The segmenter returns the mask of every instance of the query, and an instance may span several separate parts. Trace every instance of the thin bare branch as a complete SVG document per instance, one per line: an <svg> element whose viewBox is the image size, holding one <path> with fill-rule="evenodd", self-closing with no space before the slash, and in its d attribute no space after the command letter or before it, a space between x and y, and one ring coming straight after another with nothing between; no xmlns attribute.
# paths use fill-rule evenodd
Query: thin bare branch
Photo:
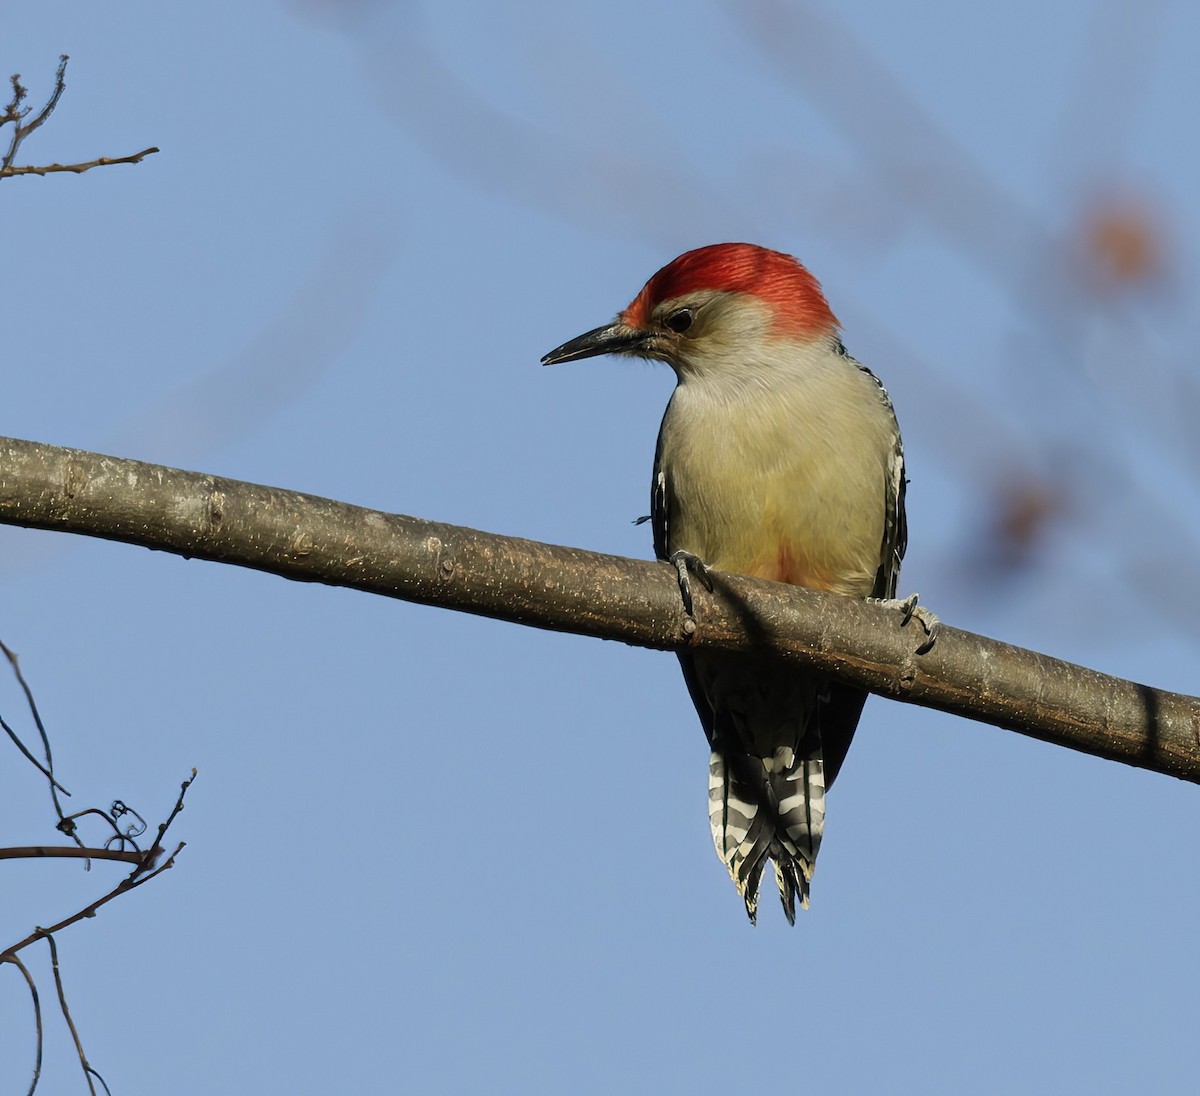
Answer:
<svg viewBox="0 0 1200 1096"><path fill-rule="evenodd" d="M930 652L916 657L917 640L893 611L847 598L737 575L717 575L714 592L697 591L695 620L683 614L672 567L529 541L357 507L329 499L27 441L0 438L0 523L84 534L268 572L296 580L336 585L524 624L660 649L692 648L749 651L816 669L885 696L958 714L1092 754L1200 783L1200 700L1127 681L947 626Z"/></svg>
<svg viewBox="0 0 1200 1096"><path fill-rule="evenodd" d="M56 780L51 772L30 752L14 729L0 716L0 728L6 732L13 743L27 760L48 780L53 788L65 795L69 796L71 793Z"/></svg>
<svg viewBox="0 0 1200 1096"><path fill-rule="evenodd" d="M190 777L183 781L175 804L169 815L159 826L151 851L154 855L147 855L131 875L130 880L137 880L154 867L155 856L161 849L161 842L168 830L184 807L184 801L187 791L198 775L197 770L193 767ZM147 878L169 868L175 857L181 849L182 844L161 867L150 873Z"/></svg>
<svg viewBox="0 0 1200 1096"><path fill-rule="evenodd" d="M0 847L0 860L17 859L68 858L116 861L140 865L146 858L146 853L139 850L123 850L88 847L59 846Z"/></svg>
<svg viewBox="0 0 1200 1096"><path fill-rule="evenodd" d="M24 139L46 121L57 105L65 89L65 70L69 58L65 54L60 56L60 61L57 69L54 88L50 97L39 113L27 124L21 124L21 120L28 115L28 108L21 110L20 105L27 94L27 90L19 84L19 74L14 74L11 78L13 94L0 125L10 122L14 128L8 149L0 163L0 178L10 170L16 153Z"/></svg>
<svg viewBox="0 0 1200 1096"><path fill-rule="evenodd" d="M170 867L184 846L181 842L165 862L158 864L163 849L157 845L145 852L120 851L105 849L80 849L68 847L40 847L0 849L0 859L35 857L95 858L133 863L133 871L107 894L48 928L38 926L27 937L0 953L0 964L11 963L22 972L32 995L37 1031L37 1049L35 1070L29 1093L34 1093L40 1077L43 1042L43 1025L36 983L28 969L18 957L18 952L40 940L45 940L50 951L52 970L61 1011L71 1033L85 1078L92 1093L96 1091L93 1079L108 1093L109 1089L104 1079L88 1062L68 1004L62 980L55 934L72 924L94 915L99 908L119 895L135 889ZM183 807L183 798L197 774L193 769L191 776L183 782L176 802L166 821L159 828L159 836L164 835Z"/></svg>
<svg viewBox="0 0 1200 1096"><path fill-rule="evenodd" d="M0 953L0 963L10 963L20 970L31 992L36 1026L36 1062L29 1093L34 1093L40 1080L44 1041L44 1030L36 981L16 953L43 938L50 951L51 965L61 1012L71 1034L89 1091L95 1096L97 1081L106 1094L110 1091L106 1082L88 1061L66 997L54 933L83 918L93 916L99 907L119 894L134 889L171 866L184 844L179 845L164 864L159 863L163 849L157 844L145 851L140 850L135 840L147 829L144 818L120 800L115 800L108 811L92 808L67 816L63 815L55 793L58 787L52 775L52 755L48 736L31 689L21 672L16 654L0 641L0 649L7 658L24 695L43 742L47 764L38 763L8 724L0 721L13 740L49 781L59 819L57 828L77 842L75 847L39 846L0 848L0 860L62 858L93 860L106 860L133 864L133 869L111 892L48 929L39 926L23 940ZM77 819L89 815L99 815L113 831L103 848L86 848L77 833ZM163 837L183 807L184 796L197 775L195 769L182 784L175 805L158 830L158 836ZM122 827L120 820L127 816L137 820ZM118 842L122 848L112 848Z"/></svg>
<svg viewBox="0 0 1200 1096"><path fill-rule="evenodd" d="M37 927L26 937L0 952L0 962L5 961L27 947L41 939L48 937L81 920L93 917L100 908L116 898L143 885L174 866L177 856L185 847L185 842L179 842L169 856L160 865L158 861L163 849L156 845L142 854L133 871L103 896L49 927ZM183 799L198 774L194 768L189 778L182 782L179 795L167 820L158 829L162 837L183 808ZM108 859L123 859L123 857L104 857Z"/></svg>
<svg viewBox="0 0 1200 1096"><path fill-rule="evenodd" d="M47 936L60 931L77 922L94 916L98 910L109 902L132 889L136 884L131 885L127 876L108 892L99 898L47 928L38 926L29 934L0 953L0 962L7 959ZM179 850L172 854L172 859ZM155 853L160 850L150 850Z"/></svg>
<svg viewBox="0 0 1200 1096"><path fill-rule="evenodd" d="M69 58L67 54L60 55L59 64L56 72L54 88L50 97L39 113L34 117L32 121L20 127L22 138L40 127L49 117L56 107L65 89L65 72Z"/></svg>
<svg viewBox="0 0 1200 1096"><path fill-rule="evenodd" d="M102 157L89 161L69 164L31 165L14 166L14 159L23 141L46 122L58 104L65 90L65 72L69 57L64 54L60 58L51 95L39 112L28 122L22 121L30 114L30 107L21 107L29 92L20 82L19 74L14 74L10 79L13 94L0 115L0 126L13 125L12 134L6 151L0 161L0 179L24 175L44 175L63 172L80 174L97 167L124 164L140 163L144 158L159 151L158 147L151 147L127 156L117 157Z"/></svg>
<svg viewBox="0 0 1200 1096"><path fill-rule="evenodd" d="M44 1033L40 1003L36 982L28 968L15 954L6 953L0 956L0 965L7 963L16 967L22 975L30 992L35 1019L36 1041L35 1064L30 1086L27 1091L27 1096L33 1096L39 1083L43 1059Z"/></svg>
<svg viewBox="0 0 1200 1096"><path fill-rule="evenodd" d="M122 157L101 157L91 161L71 164L55 164L37 166L33 165L0 168L0 178L28 175L44 176L53 173L71 173L80 174L97 167L125 164L139 163L146 157L161 151L156 147L150 147L137 153Z"/></svg>
<svg viewBox="0 0 1200 1096"><path fill-rule="evenodd" d="M90 1094L95 1095L96 1091L92 1081L93 1076L100 1081L106 1092L110 1091L103 1079L88 1063L79 1034L71 1015L62 981L57 945L52 935L45 936L51 957L51 965L61 1012L69 1028Z"/></svg>
<svg viewBox="0 0 1200 1096"><path fill-rule="evenodd" d="M36 759L8 724L0 718L0 724L25 757L38 768L48 780L55 809L61 822L65 818L56 793L60 792L69 797L71 793L58 783L53 774L53 760L49 737L39 711L32 691L22 673L16 653L0 640L0 650L8 661L15 677L25 697L27 705L42 742L45 759L44 765Z"/></svg>

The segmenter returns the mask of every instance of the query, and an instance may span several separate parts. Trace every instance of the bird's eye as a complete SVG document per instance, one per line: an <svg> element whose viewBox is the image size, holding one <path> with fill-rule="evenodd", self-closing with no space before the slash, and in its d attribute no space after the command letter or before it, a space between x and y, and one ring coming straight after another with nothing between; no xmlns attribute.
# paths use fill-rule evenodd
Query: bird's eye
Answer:
<svg viewBox="0 0 1200 1096"><path fill-rule="evenodd" d="M693 321L694 315L691 309L683 308L671 313L664 321L665 326L676 333L684 333L689 329Z"/></svg>

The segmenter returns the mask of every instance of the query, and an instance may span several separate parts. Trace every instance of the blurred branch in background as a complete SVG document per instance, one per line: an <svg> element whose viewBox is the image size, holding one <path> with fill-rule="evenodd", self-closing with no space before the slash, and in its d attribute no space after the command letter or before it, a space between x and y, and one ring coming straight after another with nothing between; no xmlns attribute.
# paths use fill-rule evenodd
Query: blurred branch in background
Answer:
<svg viewBox="0 0 1200 1096"><path fill-rule="evenodd" d="M375 303L379 289L401 249L397 234L369 204L361 203L345 210L333 223L299 283L261 323L260 329L247 341L206 371L182 381L158 398L147 398L105 444L115 450L153 457L168 453L172 461L202 463L219 451L255 434L268 419L310 390L353 341ZM0 536L9 572L47 566L68 546Z"/></svg>
<svg viewBox="0 0 1200 1096"><path fill-rule="evenodd" d="M1173 292L1180 232L1147 180L1131 184L1121 163L1171 20L1168 4L1098 0L1079 50L1052 153L1038 162L1058 215L1036 212L1028 198L1015 193L854 33L847 10L828 5L764 0L723 4L730 25L797 98L824 114L860 159L840 166L806 153L802 127L779 126L775 145L745 158L745 171L730 178L725 157L678 142L666 108L613 51L592 49L596 28L569 26L579 13L559 12L556 24L507 43L541 108L528 119L505 111L433 39L420 3L292 1L295 10L334 19L362 48L364 73L386 114L406 136L474 185L559 217L586 231L674 251L709 241L730 210L765 243L789 248L780 233L838 233L857 247L888 248L914 225L984 274L1010 306L1013 326L979 330L974 361L941 361L934 343L903 354L907 376L891 385L919 393L900 407L908 435L938 448L941 466L959 482L966 511L958 538L947 542L930 569L949 578L959 604L996 605L1037 573L1064 579L1075 601L1100 586L1126 590L1190 636L1200 607L1200 590L1179 581L1200 547L1200 432L1200 389L1187 307ZM901 348L912 340L876 324L876 341ZM871 359L885 377L896 377L889 361ZM729 53L727 79L736 79L737 54ZM784 120L786 102L762 105ZM982 409L983 430L969 428Z"/></svg>
<svg viewBox="0 0 1200 1096"><path fill-rule="evenodd" d="M1005 587L1023 571L1045 565L1053 527L1063 526L1114 553L1120 571L1160 615L1191 635L1200 602L1194 588L1181 592L1178 580L1200 546L1197 530L1179 519L1179 497L1161 487L1161 473L1146 469L1146 451L1175 466L1195 504L1200 483L1195 476L1199 409L1190 357L1154 344L1135 311L1139 299L1160 296L1170 286L1164 217L1145 200L1113 193L1122 134L1130 132L1165 23L1162 4L1101 3L1095 8L1090 48L1083 51L1079 85L1087 88L1086 105L1068 114L1058 153L1091 161L1088 196L1058 194L1069 220L1065 229L1051 228L994 181L841 21L812 5L784 5L777 0L755 0L733 12L780 74L835 120L860 149L871 173L892 181L893 188L936 236L991 276L1017 306L1026 329L1010 335L1002 369L1012 406L1006 410L1033 443L988 450L992 471L982 483L979 532L963 545L975 583ZM1047 398L1046 371L1070 377ZM1090 111L1096 123L1079 125L1078 110ZM1089 135L1103 150L1098 157L1087 146ZM955 451L971 445L960 431ZM834 78L846 71L856 73L853 82ZM1096 50L1122 63L1105 65ZM1122 121L1116 129L1107 127L1110 114ZM1097 584L1085 571L1080 584Z"/></svg>
<svg viewBox="0 0 1200 1096"><path fill-rule="evenodd" d="M60 62L56 72L53 91L41 110L27 122L33 108L23 105L29 91L20 82L19 74L11 75L12 94L0 117L0 130L7 124L13 127L8 147L0 161L0 179L21 175L44 175L61 172L80 174L96 167L140 162L146 157L159 151L157 147L149 147L137 153L120 157L102 157L89 161L64 165L56 163L42 166L15 166L14 160L23 141L46 121L53 112L65 90L65 72L69 58L65 54L60 56Z"/></svg>
<svg viewBox="0 0 1200 1096"><path fill-rule="evenodd" d="M307 392L352 342L374 304L382 282L401 248L396 233L372 207L356 202L333 221L319 250L312 256L306 273L274 312L266 314L257 333L223 361L185 381L159 399L147 401L111 441L121 451L169 452L174 460L198 461L255 433L268 418Z"/></svg>
<svg viewBox="0 0 1200 1096"><path fill-rule="evenodd" d="M669 125L657 119L653 101L637 101L638 130L654 137L639 149L636 133L621 142L556 131L552 124L531 124L485 100L439 55L426 34L419 5L406 5L400 27L373 27L360 38L366 76L386 117L424 150L472 183L599 233L619 235L672 250L689 235L689 226L707 223L731 209L730 199L714 190L680 150L672 148ZM621 84L580 41L570 52L570 62L577 75L586 67L590 97L633 93L628 84ZM548 74L540 57L529 67L546 83L546 100L553 98L552 67Z"/></svg>
<svg viewBox="0 0 1200 1096"><path fill-rule="evenodd" d="M401 247L393 222L374 203L363 198L354 201L331 219L326 236L296 286L284 297L274 314L267 312L255 336L205 372L186 379L160 397L148 399L106 443L118 451L146 453L153 456L169 452L174 461L198 462L258 431L269 417L306 393L334 363L363 326ZM0 119L0 125L13 124L14 130L0 175L77 171L109 163L134 162L159 149L148 149L129 157L78 164L41 167L8 167L22 140L49 118L65 90L66 54L60 58L52 97L32 120L21 124L31 111L21 105L29 92L12 76L13 96ZM55 554L44 545L9 539L4 545L9 571L48 564ZM206 309L196 309L199 317L212 316Z"/></svg>

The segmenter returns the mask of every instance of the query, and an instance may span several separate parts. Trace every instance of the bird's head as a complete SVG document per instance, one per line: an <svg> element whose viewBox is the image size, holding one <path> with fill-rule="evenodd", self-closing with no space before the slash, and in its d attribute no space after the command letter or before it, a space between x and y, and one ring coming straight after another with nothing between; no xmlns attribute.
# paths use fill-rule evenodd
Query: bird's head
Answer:
<svg viewBox="0 0 1200 1096"><path fill-rule="evenodd" d="M545 366L616 352L667 361L681 377L724 371L752 356L754 349L782 343L811 345L836 339L838 324L814 276L792 256L746 243L722 243L686 252L654 274L626 309L611 322L568 341L541 358Z"/></svg>

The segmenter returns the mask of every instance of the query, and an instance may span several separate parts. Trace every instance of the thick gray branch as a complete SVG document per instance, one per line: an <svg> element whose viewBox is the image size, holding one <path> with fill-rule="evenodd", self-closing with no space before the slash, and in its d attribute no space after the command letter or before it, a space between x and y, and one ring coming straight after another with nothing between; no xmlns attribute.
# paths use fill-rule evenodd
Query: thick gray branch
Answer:
<svg viewBox="0 0 1200 1096"><path fill-rule="evenodd" d="M327 583L550 629L617 640L654 649L708 648L758 650L829 672L880 694L980 720L1081 751L1200 782L1200 699L1150 688L943 625L933 651L916 656L916 624L901 629L898 613L850 599L738 576L717 574L714 594L694 582L697 627L684 616L672 567L593 553L360 508L324 498L37 443L0 438L0 522L83 534L270 572L291 579Z"/></svg>

